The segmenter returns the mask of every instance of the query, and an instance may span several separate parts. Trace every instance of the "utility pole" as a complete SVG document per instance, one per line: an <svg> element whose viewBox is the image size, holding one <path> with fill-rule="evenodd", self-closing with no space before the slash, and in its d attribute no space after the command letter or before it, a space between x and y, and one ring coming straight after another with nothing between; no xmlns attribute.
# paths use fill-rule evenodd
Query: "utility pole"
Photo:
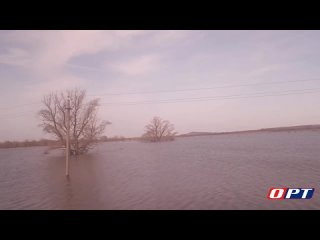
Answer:
<svg viewBox="0 0 320 240"><path fill-rule="evenodd" d="M66 107L67 112L66 117L67 124L66 124L67 129L66 136L66 175L68 178L69 174L69 167L70 149L70 109L71 111L70 104L70 96L68 96L67 105L67 109Z"/></svg>

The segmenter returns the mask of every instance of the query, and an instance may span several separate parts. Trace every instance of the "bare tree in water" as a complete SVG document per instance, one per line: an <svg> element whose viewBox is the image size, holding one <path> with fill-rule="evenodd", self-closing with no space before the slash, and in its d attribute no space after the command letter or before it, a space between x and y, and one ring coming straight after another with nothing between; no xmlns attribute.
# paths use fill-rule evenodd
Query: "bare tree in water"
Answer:
<svg viewBox="0 0 320 240"><path fill-rule="evenodd" d="M170 121L164 120L163 120L159 117L154 117L149 124L145 126L145 132L142 137L143 139L144 140L153 142L157 142L170 140L174 140L174 136L178 133L174 131L174 125L169 122Z"/></svg>
<svg viewBox="0 0 320 240"><path fill-rule="evenodd" d="M53 135L57 139L64 145L66 141L66 136L67 128L66 117L67 109L66 111L68 97L69 95L71 109L70 114L70 150L72 155L77 155L85 153L92 148L97 143L99 138L104 132L106 125L111 123L107 121L99 121L97 117L97 109L99 105L99 99L95 99L85 102L86 92L85 90L73 89L75 90L68 90L64 92L56 92L45 95L42 101L44 108L39 111L38 114L42 122L40 125L46 133Z"/></svg>

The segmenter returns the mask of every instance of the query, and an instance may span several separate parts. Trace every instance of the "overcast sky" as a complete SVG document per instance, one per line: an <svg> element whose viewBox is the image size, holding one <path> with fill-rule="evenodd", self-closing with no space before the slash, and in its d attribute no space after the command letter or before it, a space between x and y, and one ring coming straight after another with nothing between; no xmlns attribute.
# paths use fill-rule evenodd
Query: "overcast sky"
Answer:
<svg viewBox="0 0 320 240"><path fill-rule="evenodd" d="M0 31L0 79L1 83L0 110L0 141L12 140L38 139L47 137L38 126L39 122L35 114L41 107L41 97L51 91L77 87L87 89L88 100L100 96L101 106L99 110L99 118L111 121L106 130L106 135L110 137L115 135L129 137L142 135L144 126L156 115L172 122L180 134L192 131L228 131L320 123L320 31L314 31Z"/></svg>

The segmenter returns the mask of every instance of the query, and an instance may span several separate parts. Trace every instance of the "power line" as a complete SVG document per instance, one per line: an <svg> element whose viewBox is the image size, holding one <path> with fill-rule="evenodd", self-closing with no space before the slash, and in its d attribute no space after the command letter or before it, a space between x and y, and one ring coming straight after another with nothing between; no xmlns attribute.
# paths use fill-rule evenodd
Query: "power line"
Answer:
<svg viewBox="0 0 320 240"><path fill-rule="evenodd" d="M0 107L0 110L2 110L14 108L19 107L25 107L26 106L39 104L42 102L31 102L33 103L28 103L19 105L15 105L8 107Z"/></svg>
<svg viewBox="0 0 320 240"><path fill-rule="evenodd" d="M4 116L4 118L0 118L0 120L10 119L13 118L17 118L22 117L26 115L28 115L28 113L35 113L35 111L29 111L25 112L17 113L19 115L15 115L11 116L10 114L8 115L0 115L0 117Z"/></svg>
<svg viewBox="0 0 320 240"><path fill-rule="evenodd" d="M296 82L300 82L319 81L320 79L320 78L315 78L311 79L297 80L272 82L258 83L250 83L234 85L219 86L206 88L195 88L189 89L171 90L153 91L141 92L137 92L117 93L109 93L101 94L87 95L90 96L109 96L128 95L147 94L161 93L178 92L198 91L209 90L224 88L232 88L248 86L264 85L275 84L279 84Z"/></svg>
<svg viewBox="0 0 320 240"><path fill-rule="evenodd" d="M311 79L297 80L273 82L257 83L252 83L233 85L219 86L207 88L199 88L187 89L173 90L159 91L139 92L118 93L111 93L96 95L87 95L90 96L108 96L125 95L146 94L159 93L180 92L186 92L195 91L210 90L222 88L231 88L247 86L267 85L272 84L280 84L287 83L300 82L319 81L320 79L320 78L315 78ZM0 110L23 107L32 105L41 104L40 100L39 102L34 102L28 103L7 107L0 107ZM169 99L166 101L177 100L192 100L192 98L188 99ZM231 97L229 96L215 96L218 97ZM234 96L241 96L239 95L231 95ZM136 102L129 102L130 104ZM112 103L105 103L108 104L114 104ZM119 103L122 104L128 104L126 103ZM200 98L196 98L194 99L198 99ZM204 97L207 98L209 97Z"/></svg>
<svg viewBox="0 0 320 240"><path fill-rule="evenodd" d="M136 102L104 103L100 104L100 106L114 105L115 106L128 105L130 106L144 104L151 104L174 103L197 102L202 102L219 100L242 99L251 98L270 97L283 96L294 95L305 94L320 93L320 88L316 88L314 89L306 89L290 91L274 92L266 93L268 92L262 93L257 93L254 95L236 95L218 96L199 98L193 98L171 99L165 99L157 101L144 101ZM5 116L4 118L0 118L0 120L16 118L25 116L28 113L35 113L35 111L28 111L26 112L21 112L20 114L13 116L3 115L1 116Z"/></svg>
<svg viewBox="0 0 320 240"><path fill-rule="evenodd" d="M206 97L190 98L170 99L166 99L151 101L147 101L125 102L117 102L103 103L99 105L101 106L113 105L116 106L126 105L133 106L131 105L150 104L174 103L195 102L199 102L219 100L240 99L253 98L260 97L283 96L292 95L307 94L318 93L320 92L320 88L314 88L310 89L292 90L287 91L269 92L263 92L251 94L250 95L246 94L229 95L215 96ZM9 115L1 115L5 117L4 118L0 118L1 120L5 119L9 119L13 118L22 117L29 113L35 113L35 111L28 111L26 112L22 112L18 115L13 116Z"/></svg>
<svg viewBox="0 0 320 240"><path fill-rule="evenodd" d="M100 104L101 106L108 105L129 105L150 104L154 104L169 103L190 102L208 101L219 100L237 99L248 98L263 97L278 96L293 95L302 94L315 93L319 93L320 89L307 89L299 91L297 90L292 92L288 92L268 93L264 93L261 95L257 94L253 95L235 95L223 96L207 97L176 99L167 99L155 101L146 101L134 102L130 102L114 103L116 102L110 103L104 103Z"/></svg>

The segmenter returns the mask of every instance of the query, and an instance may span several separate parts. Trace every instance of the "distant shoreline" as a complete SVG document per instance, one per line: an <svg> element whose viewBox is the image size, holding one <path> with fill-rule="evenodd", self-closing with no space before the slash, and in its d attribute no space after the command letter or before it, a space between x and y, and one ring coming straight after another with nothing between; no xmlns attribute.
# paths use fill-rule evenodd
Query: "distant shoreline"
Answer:
<svg viewBox="0 0 320 240"><path fill-rule="evenodd" d="M305 131L315 131L320 130L320 124L318 125L305 125L291 126L283 127L267 128L251 130L236 131L224 132L191 132L184 134L176 135L177 138L187 137L206 136L220 135L235 134L257 133L266 132L282 132ZM38 141L33 140L19 141L10 141L0 142L0 149L9 148L31 147L38 146L55 147L60 146L59 141L43 139ZM97 143L106 142L140 141L142 139L139 137L134 137L128 138L122 137L120 138L108 138L104 140L98 140Z"/></svg>
<svg viewBox="0 0 320 240"><path fill-rule="evenodd" d="M184 137L203 136L216 135L235 134L253 133L266 132L286 132L293 131L320 130L320 124L318 125L304 125L292 126L282 127L268 128L249 130L236 131L224 132L192 132L185 134L178 135L175 137Z"/></svg>

